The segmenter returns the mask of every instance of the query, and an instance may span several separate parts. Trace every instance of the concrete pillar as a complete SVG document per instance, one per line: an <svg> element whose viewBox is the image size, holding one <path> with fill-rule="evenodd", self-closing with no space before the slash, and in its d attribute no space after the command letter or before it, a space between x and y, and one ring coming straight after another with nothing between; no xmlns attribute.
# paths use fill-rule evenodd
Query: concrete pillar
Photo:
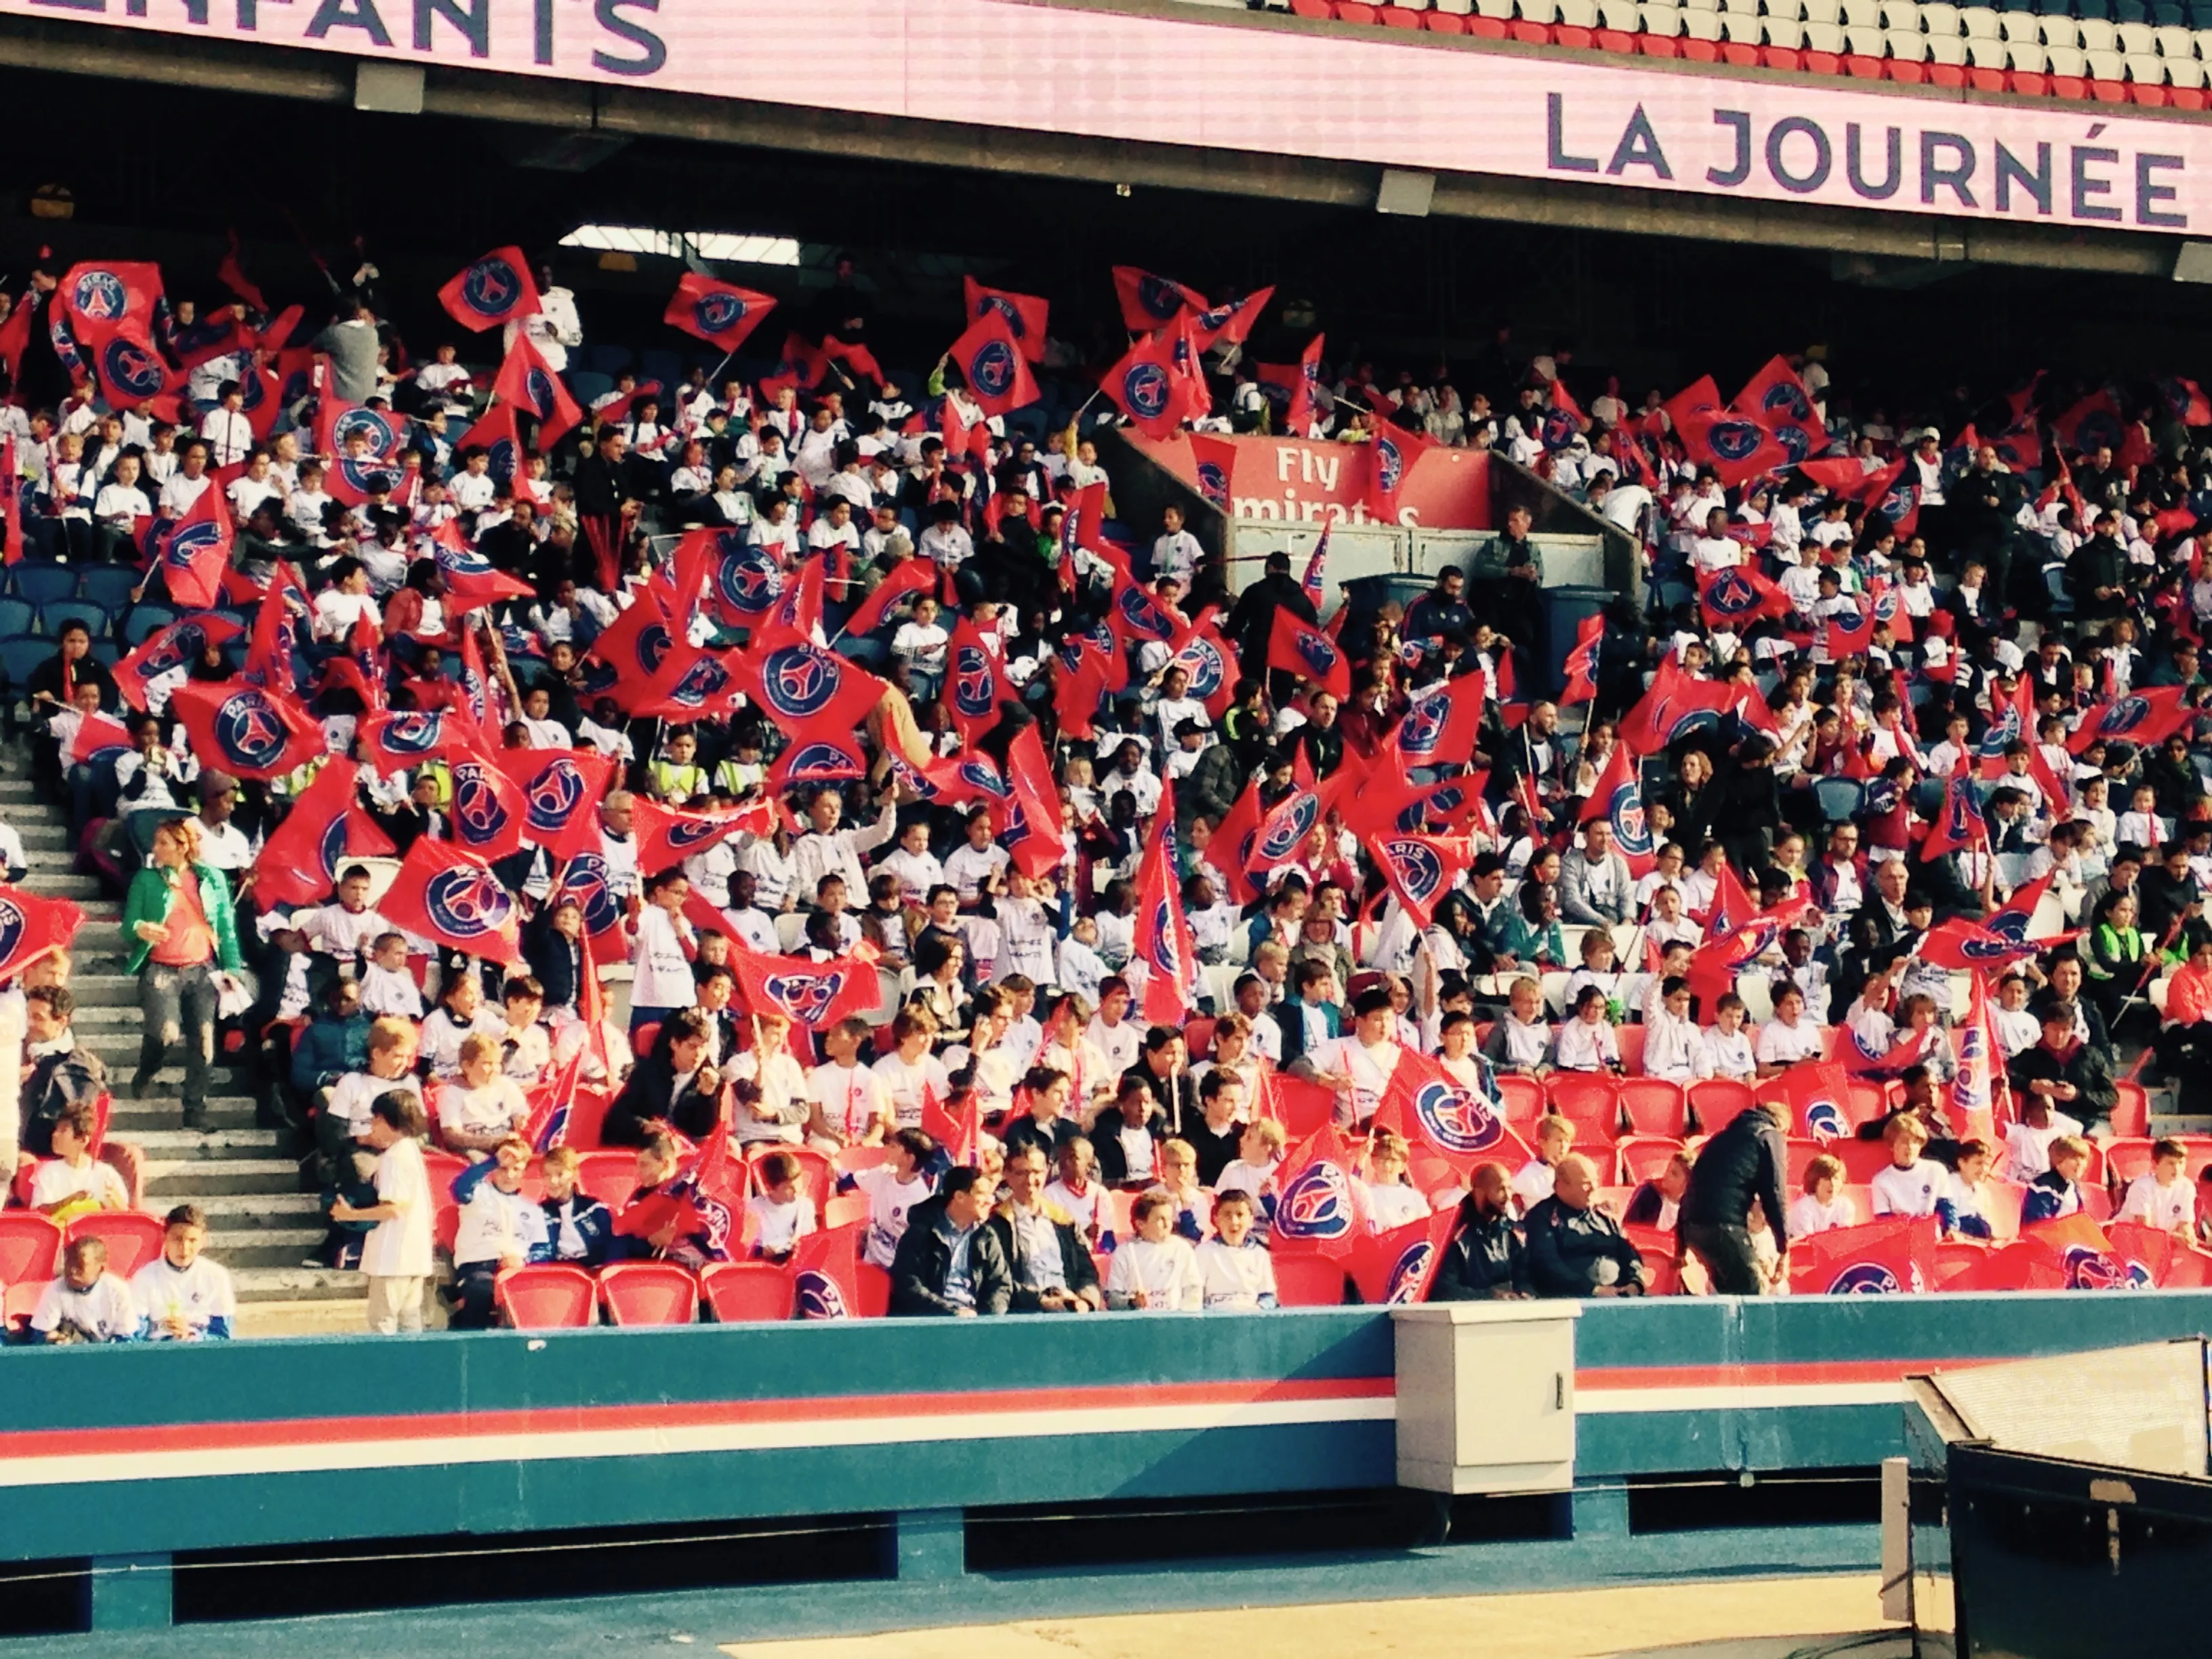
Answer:
<svg viewBox="0 0 2212 1659"><path fill-rule="evenodd" d="M902 1581L956 1579L964 1575L964 1512L957 1508L900 1511L896 1516L896 1577Z"/></svg>
<svg viewBox="0 0 2212 1659"><path fill-rule="evenodd" d="M92 1632L167 1628L173 1619L173 1560L167 1553L93 1558L88 1588L88 1622Z"/></svg>

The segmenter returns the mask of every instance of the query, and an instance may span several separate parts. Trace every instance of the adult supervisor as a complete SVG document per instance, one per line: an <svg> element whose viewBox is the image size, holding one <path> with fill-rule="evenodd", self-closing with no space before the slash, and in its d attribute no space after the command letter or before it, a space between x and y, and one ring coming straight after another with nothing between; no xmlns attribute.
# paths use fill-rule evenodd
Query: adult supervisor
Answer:
<svg viewBox="0 0 2212 1659"><path fill-rule="evenodd" d="M1765 1288L1754 1259L1747 1221L1753 1201L1760 1203L1786 1267L1788 1242L1785 1235L1787 1150L1784 1130L1787 1106L1761 1103L1747 1109L1707 1141L1696 1158L1678 1214L1680 1243L1704 1264L1715 1294L1759 1295Z"/></svg>

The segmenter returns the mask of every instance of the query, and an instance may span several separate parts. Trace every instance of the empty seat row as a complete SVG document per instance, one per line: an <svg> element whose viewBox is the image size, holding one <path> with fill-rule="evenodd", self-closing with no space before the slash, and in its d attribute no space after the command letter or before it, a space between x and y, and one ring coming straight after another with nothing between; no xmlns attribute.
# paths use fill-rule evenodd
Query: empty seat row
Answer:
<svg viewBox="0 0 2212 1659"><path fill-rule="evenodd" d="M1920 34L1934 40L1982 39L2120 53L2124 56L2212 58L2212 26L2201 29L2025 13L2002 14L1989 9L1912 3L1912 0L1769 0L1764 9L1757 0L1473 0L1472 15L1507 21L1673 34L1692 32L1701 38L1759 40L1761 30L1787 29L1791 25L1825 25L1893 34Z"/></svg>

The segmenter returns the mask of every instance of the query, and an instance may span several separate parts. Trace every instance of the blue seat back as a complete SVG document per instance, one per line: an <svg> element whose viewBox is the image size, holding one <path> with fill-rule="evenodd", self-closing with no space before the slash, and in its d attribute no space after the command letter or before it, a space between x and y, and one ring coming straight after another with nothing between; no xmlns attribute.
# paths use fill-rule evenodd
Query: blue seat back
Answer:
<svg viewBox="0 0 2212 1659"><path fill-rule="evenodd" d="M153 602L143 602L132 606L121 620L120 633L126 644L133 647L143 643L152 634L178 619L178 613L172 606Z"/></svg>
<svg viewBox="0 0 2212 1659"><path fill-rule="evenodd" d="M131 592L145 579L140 572L125 566L95 566L86 568L82 574L82 597L105 608L111 616L119 615L130 605Z"/></svg>
<svg viewBox="0 0 2212 1659"><path fill-rule="evenodd" d="M79 571L72 567L26 561L13 567L10 588L18 596L37 607L72 597L78 588Z"/></svg>
<svg viewBox="0 0 2212 1659"><path fill-rule="evenodd" d="M97 640L109 632L110 622L106 610L100 605L82 599L64 599L40 605L40 618L45 633L58 637L64 626L71 622L82 622Z"/></svg>
<svg viewBox="0 0 2212 1659"><path fill-rule="evenodd" d="M33 672L42 663L55 654L56 646L52 639L35 635L23 635L0 639L0 675L11 690L21 693Z"/></svg>
<svg viewBox="0 0 2212 1659"><path fill-rule="evenodd" d="M36 612L34 608L26 600L11 596L0 599L0 637L26 634L33 630Z"/></svg>

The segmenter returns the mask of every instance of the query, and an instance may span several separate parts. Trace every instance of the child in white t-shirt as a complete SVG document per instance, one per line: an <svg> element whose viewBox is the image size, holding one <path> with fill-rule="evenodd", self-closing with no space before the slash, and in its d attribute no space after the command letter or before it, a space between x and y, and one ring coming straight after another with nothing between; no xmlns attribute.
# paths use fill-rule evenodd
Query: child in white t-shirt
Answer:
<svg viewBox="0 0 2212 1659"><path fill-rule="evenodd" d="M889 1270L912 1208L933 1194L933 1184L919 1169L936 1149L937 1142L919 1129L902 1129L894 1132L885 1143L888 1156L883 1164L840 1176L839 1188L865 1193L869 1201L869 1218L862 1250L865 1261Z"/></svg>
<svg viewBox="0 0 2212 1659"><path fill-rule="evenodd" d="M1574 1123L1559 1115L1546 1115L1537 1125L1535 1155L1513 1176L1512 1191L1522 1216L1553 1194L1557 1164L1571 1150L1575 1136Z"/></svg>
<svg viewBox="0 0 2212 1659"><path fill-rule="evenodd" d="M1892 1120L1884 1133L1893 1163L1875 1175L1869 1184L1875 1216L1935 1216L1939 1200L1948 1193L1949 1173L1942 1166L1919 1156L1929 1136L1917 1117L1899 1116Z"/></svg>
<svg viewBox="0 0 2212 1659"><path fill-rule="evenodd" d="M805 1194L805 1174L799 1157L790 1152L775 1152L763 1157L757 1169L757 1180L762 1189L745 1201L756 1229L755 1249L757 1257L777 1263L787 1260L798 1240L817 1231L814 1205Z"/></svg>
<svg viewBox="0 0 2212 1659"><path fill-rule="evenodd" d="M129 1209L128 1191L115 1168L92 1157L91 1146L98 1121L92 1103L78 1101L66 1107L54 1122L52 1135L54 1158L39 1163L32 1181L30 1206L63 1224L88 1213Z"/></svg>
<svg viewBox="0 0 2212 1659"><path fill-rule="evenodd" d="M1058 1176L1044 1188L1043 1199L1066 1211L1092 1250L1113 1248L1111 1210L1102 1203L1106 1188L1096 1177L1097 1153L1087 1139L1075 1139L1058 1149Z"/></svg>
<svg viewBox="0 0 2212 1659"><path fill-rule="evenodd" d="M1255 1118L1244 1129L1239 1141L1239 1156L1224 1167L1214 1185L1218 1196L1241 1190L1255 1200L1254 1236L1264 1245L1269 1237L1276 1196L1275 1183L1288 1137L1281 1123L1272 1118Z"/></svg>
<svg viewBox="0 0 2212 1659"><path fill-rule="evenodd" d="M1365 1184L1371 1231L1378 1234L1429 1216L1431 1208L1421 1194L1407 1182L1410 1153L1404 1138L1386 1128L1372 1132L1368 1155L1368 1178Z"/></svg>
<svg viewBox="0 0 2212 1659"><path fill-rule="evenodd" d="M389 931L379 936L373 945L371 960L361 981L361 1006L372 1018L389 1016L420 1020L424 1018L425 1010L421 991L409 966L407 941L402 933Z"/></svg>
<svg viewBox="0 0 2212 1659"><path fill-rule="evenodd" d="M1105 1286L1110 1308L1152 1311L1198 1311L1205 1305L1203 1284L1195 1254L1188 1242L1173 1234L1177 1203L1166 1193L1156 1190L1139 1194L1132 1206L1132 1220L1137 1237L1121 1244L1114 1253Z"/></svg>
<svg viewBox="0 0 2212 1659"><path fill-rule="evenodd" d="M479 1162L488 1157L501 1140L521 1130L531 1116L530 1103L518 1082L502 1074L503 1049L501 1039L483 1031L472 1031L460 1042L459 1081L442 1091L439 1099L439 1132L447 1148Z"/></svg>
<svg viewBox="0 0 2212 1659"><path fill-rule="evenodd" d="M1827 1231L1859 1224L1856 1206L1843 1189L1845 1170L1839 1158L1826 1153L1814 1157L1808 1164L1801 1194L1791 1204L1786 1217L1788 1237L1793 1241Z"/></svg>
<svg viewBox="0 0 2212 1659"><path fill-rule="evenodd" d="M1201 1284L1202 1304L1206 1309L1255 1309L1277 1306L1277 1293L1271 1258L1267 1249L1252 1236L1258 1206L1249 1193L1239 1190L1224 1192L1214 1205L1214 1236L1199 1246L1194 1254Z"/></svg>
<svg viewBox="0 0 2212 1659"><path fill-rule="evenodd" d="M2196 1188L2186 1174L2187 1148L2182 1142L2164 1137L2154 1144L2152 1170L2132 1180L2113 1218L2116 1222L2134 1222L2193 1237L2197 1218Z"/></svg>
<svg viewBox="0 0 2212 1659"><path fill-rule="evenodd" d="M63 1273L45 1286L32 1316L30 1331L41 1342L54 1345L130 1340L137 1334L140 1316L129 1288L121 1279L106 1271L109 1255L105 1242L95 1236L72 1240L64 1251Z"/></svg>
<svg viewBox="0 0 2212 1659"><path fill-rule="evenodd" d="M1990 1239L1995 1235L1987 1216L1984 1180L1991 1152L1987 1144L1977 1139L1960 1142L1955 1167L1937 1204L1937 1213L1945 1237Z"/></svg>

